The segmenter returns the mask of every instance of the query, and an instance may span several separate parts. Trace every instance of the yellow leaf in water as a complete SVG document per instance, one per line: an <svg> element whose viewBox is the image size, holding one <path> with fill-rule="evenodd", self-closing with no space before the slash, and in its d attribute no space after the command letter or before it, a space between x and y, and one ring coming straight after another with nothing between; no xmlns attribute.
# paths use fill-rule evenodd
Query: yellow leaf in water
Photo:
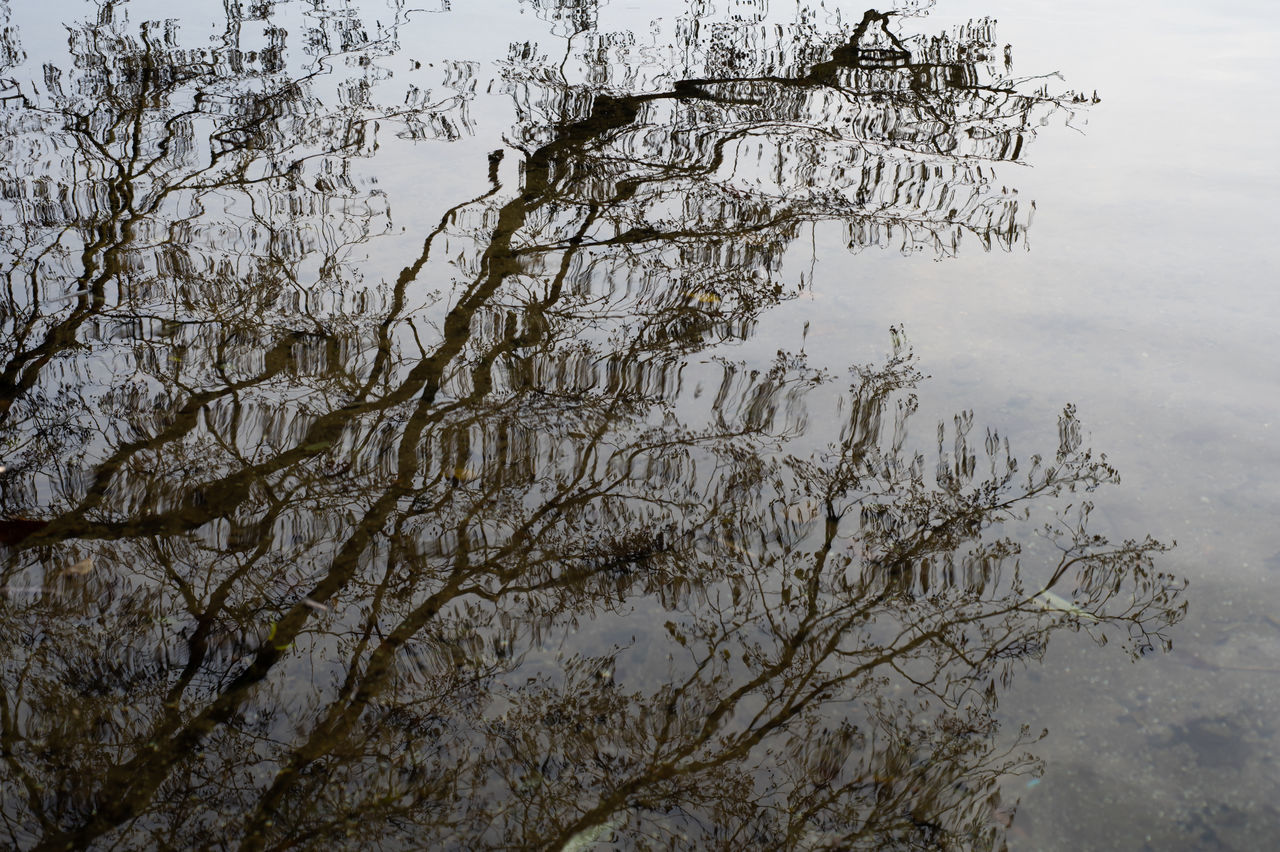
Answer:
<svg viewBox="0 0 1280 852"><path fill-rule="evenodd" d="M711 291L691 291L685 293L685 297L697 304L712 305L716 305L721 303L722 299L719 295Z"/></svg>

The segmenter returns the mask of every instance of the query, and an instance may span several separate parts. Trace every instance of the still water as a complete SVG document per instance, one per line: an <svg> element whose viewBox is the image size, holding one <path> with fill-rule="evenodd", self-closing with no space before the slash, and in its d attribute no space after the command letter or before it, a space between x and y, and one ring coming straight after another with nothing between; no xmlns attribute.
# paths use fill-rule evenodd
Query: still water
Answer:
<svg viewBox="0 0 1280 852"><path fill-rule="evenodd" d="M903 0L871 10L838 1L278 0L191 3L0 0L0 679L0 844L20 849L1267 849L1279 829L1280 380L1274 220L1278 11L1269 3Z"/></svg>

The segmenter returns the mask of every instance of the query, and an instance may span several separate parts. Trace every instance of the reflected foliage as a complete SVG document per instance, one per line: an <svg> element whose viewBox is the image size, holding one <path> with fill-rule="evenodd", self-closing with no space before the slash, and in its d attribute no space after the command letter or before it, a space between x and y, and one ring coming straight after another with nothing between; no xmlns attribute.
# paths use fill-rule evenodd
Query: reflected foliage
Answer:
<svg viewBox="0 0 1280 852"><path fill-rule="evenodd" d="M404 83L406 6L381 24L344 4L228 3L212 42L187 41L182 22L130 22L127 4L104 0L95 19L69 23L72 65L31 70L17 28L5 28L0 303L0 479L3 837L16 848L582 848L610 841L643 848L1000 848L1014 810L1004 780L1037 770L1030 731L1000 730L998 695L1060 628L1122 639L1135 655L1161 646L1181 611L1180 584L1157 570L1153 540L1107 541L1088 530L1088 493L1117 475L1082 444L1074 410L1063 411L1058 451L1019 465L1000 436L963 414L940 432L933 464L907 434L921 377L899 329L883 364L855 366L844 379L789 352L764 365L731 360L762 314L806 285L787 254L808 228L837 222L854 250L876 245L948 257L966 240L1006 250L1024 239L1028 206L993 180L992 162L1019 159L1041 118L1080 99L1031 91L1010 77L988 21L943 37L904 39L883 13L833 25L805 7L782 27L757 0L719 12L691 1L661 49L626 31L603 31L595 2L530 2L553 44L513 44L488 81L480 61L418 61ZM410 239L393 225L392 204L413 205L384 151L431 153L478 132L474 100L487 90L515 105L505 145L472 165L488 182Z"/></svg>

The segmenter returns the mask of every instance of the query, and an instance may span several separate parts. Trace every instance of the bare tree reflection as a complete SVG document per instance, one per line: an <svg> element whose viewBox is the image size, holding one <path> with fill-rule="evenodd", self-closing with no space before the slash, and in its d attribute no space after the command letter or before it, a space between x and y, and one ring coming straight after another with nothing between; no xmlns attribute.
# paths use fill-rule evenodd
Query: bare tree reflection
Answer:
<svg viewBox="0 0 1280 852"><path fill-rule="evenodd" d="M1036 768L1028 732L1002 735L993 715L1001 688L1061 627L1127 637L1135 654L1159 645L1180 611L1177 583L1154 568L1155 541L1109 542L1089 532L1083 494L1116 478L1106 461L1081 447L1074 411L1063 412L1059 452L1022 470L994 431L975 449L971 414L940 438L936 471L907 442L919 376L898 331L886 364L853 369L839 430L821 454L788 453L834 377L785 352L763 371L716 360L714 395L688 388L693 355L750 335L756 318L797 288L783 257L808 223L845 222L853 247L885 243L950 255L966 233L987 246L1013 246L1027 226L1014 191L992 191L990 162L1019 157L1037 114L1062 103L981 75L994 37L982 23L952 42L900 40L878 12L821 40L804 9L783 45L757 41L754 26L682 29L680 74L630 64L623 35L599 33L595 4L534 4L582 54L585 83L571 83L534 45L514 46L502 79L520 109L512 147L489 156L489 189L450 208L393 280L367 281L363 270L390 229L388 197L361 176L384 121L405 139L455 139L467 129L472 66L447 63L438 92L414 88L393 108L382 87L405 12L383 29L319 2L297 56L270 5L227 11L225 33L211 50L184 47L175 23L130 28L110 1L96 21L72 29L76 74L45 73L46 92L18 88L3 131L11 148L49 152L7 165L0 397L5 598L0 599L4 830L15 847L582 847L616 832L638 846L998 848L1009 817L1000 779ZM1039 550L1028 552L1030 522L1046 523ZM502 179L518 150L520 181ZM249 21L263 41L246 50Z"/></svg>

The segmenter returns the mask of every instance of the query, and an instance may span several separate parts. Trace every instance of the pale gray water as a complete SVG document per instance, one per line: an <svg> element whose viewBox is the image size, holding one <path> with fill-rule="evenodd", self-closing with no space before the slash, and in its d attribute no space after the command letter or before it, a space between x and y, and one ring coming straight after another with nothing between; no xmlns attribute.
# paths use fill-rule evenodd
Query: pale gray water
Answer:
<svg viewBox="0 0 1280 852"><path fill-rule="evenodd" d="M950 2L889 21L911 52L839 56L865 9L840 3L390 3L100 4L7 2L3 64L5 335L0 442L4 576L3 834L17 848L290 847L776 848L1260 849L1280 830L1276 695L1280 687L1280 345L1274 226L1278 10L1261 3ZM1059 413L1072 404L1084 446L1105 454L1122 479L1093 492L1088 534L1174 543L1167 553L1142 553L1082 542L1096 574L1036 602L965 517L995 518L976 496L940 497L933 424L973 411L978 483L987 473L982 436L995 428L1021 461L1059 449ZM893 385L871 446L903 462L881 469L845 444L843 469L823 449L850 437L849 364L884 364L897 327L927 379L860 378L862 393ZM1081 494L1027 499L1032 521L1005 525L1030 586L1058 557L1036 527ZM890 450L897 401L915 393L919 407L900 455ZM976 78L905 82L908 69L971 69ZM822 562L810 612L796 603L826 547L849 563ZM808 359L769 375L779 349ZM825 526L824 487L846 514ZM975 550L1000 569L974 582ZM884 118L897 96L922 113ZM769 468L788 454L816 468ZM949 31L949 47L910 39ZM989 90L999 108L967 112Z"/></svg>

